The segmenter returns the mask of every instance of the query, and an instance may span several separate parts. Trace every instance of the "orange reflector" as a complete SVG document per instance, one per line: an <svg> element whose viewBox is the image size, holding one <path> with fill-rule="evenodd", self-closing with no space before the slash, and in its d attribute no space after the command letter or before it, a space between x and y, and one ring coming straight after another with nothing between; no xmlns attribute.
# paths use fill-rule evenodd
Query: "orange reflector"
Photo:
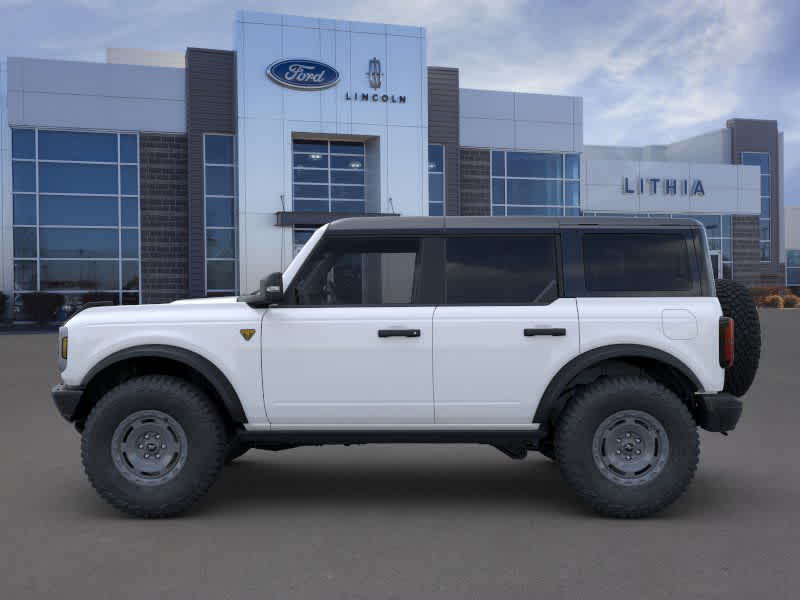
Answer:
<svg viewBox="0 0 800 600"><path fill-rule="evenodd" d="M719 363L722 368L730 368L734 362L734 336L735 326L733 318L721 317L719 324Z"/></svg>

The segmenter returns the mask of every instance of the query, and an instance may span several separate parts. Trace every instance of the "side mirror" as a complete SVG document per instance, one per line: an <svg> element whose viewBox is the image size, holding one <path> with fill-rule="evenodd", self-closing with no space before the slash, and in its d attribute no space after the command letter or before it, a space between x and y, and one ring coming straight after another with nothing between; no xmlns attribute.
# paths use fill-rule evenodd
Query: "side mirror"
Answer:
<svg viewBox="0 0 800 600"><path fill-rule="evenodd" d="M280 302L283 298L284 294L282 272L276 272L260 280L260 294L267 304L275 304Z"/></svg>
<svg viewBox="0 0 800 600"><path fill-rule="evenodd" d="M259 291L253 294L240 296L237 301L246 303L253 307L265 308L271 305L280 303L284 295L282 273L276 272L260 280Z"/></svg>

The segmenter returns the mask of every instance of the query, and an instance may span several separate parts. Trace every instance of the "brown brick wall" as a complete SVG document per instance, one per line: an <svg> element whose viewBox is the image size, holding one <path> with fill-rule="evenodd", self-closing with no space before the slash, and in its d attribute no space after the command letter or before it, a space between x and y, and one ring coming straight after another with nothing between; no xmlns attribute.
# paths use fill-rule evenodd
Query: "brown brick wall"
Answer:
<svg viewBox="0 0 800 600"><path fill-rule="evenodd" d="M461 183L460 187L461 205L461 214L467 216L487 216L491 215L490 198L490 154L489 150L461 149L460 154L460 165Z"/></svg>
<svg viewBox="0 0 800 600"><path fill-rule="evenodd" d="M460 211L459 200L460 196L459 185L460 181L459 146L459 69L440 67L428 67L428 97L429 143L443 144L445 149L445 206L447 215L458 215Z"/></svg>
<svg viewBox="0 0 800 600"><path fill-rule="evenodd" d="M732 222L733 234L734 279L749 287L783 287L785 283L783 265L779 264L776 268L769 268L770 264L760 263L759 236L759 218L755 216L733 216Z"/></svg>
<svg viewBox="0 0 800 600"><path fill-rule="evenodd" d="M188 203L187 180L187 141L185 135L154 134L140 134L140 195L142 298L144 303L163 303L188 296Z"/></svg>

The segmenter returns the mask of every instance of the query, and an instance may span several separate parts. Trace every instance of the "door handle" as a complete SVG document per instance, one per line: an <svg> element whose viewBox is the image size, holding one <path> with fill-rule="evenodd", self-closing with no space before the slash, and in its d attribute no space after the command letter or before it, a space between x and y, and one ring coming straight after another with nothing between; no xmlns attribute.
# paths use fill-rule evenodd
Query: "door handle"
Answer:
<svg viewBox="0 0 800 600"><path fill-rule="evenodd" d="M549 336L558 337L566 335L566 328L525 328L524 331L524 337L543 336Z"/></svg>
<svg viewBox="0 0 800 600"><path fill-rule="evenodd" d="M378 332L378 338L399 337L406 337L415 338L420 337L421 333L420 329L379 329Z"/></svg>

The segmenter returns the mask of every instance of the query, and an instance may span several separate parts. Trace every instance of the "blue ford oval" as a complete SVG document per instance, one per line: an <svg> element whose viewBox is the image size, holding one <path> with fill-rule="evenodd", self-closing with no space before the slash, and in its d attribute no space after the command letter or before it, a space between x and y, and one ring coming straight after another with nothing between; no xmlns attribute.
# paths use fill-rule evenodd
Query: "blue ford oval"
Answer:
<svg viewBox="0 0 800 600"><path fill-rule="evenodd" d="M272 80L281 85L296 89L313 90L324 89L335 85L340 80L340 74L334 67L318 61L306 59L287 59L274 62L267 68L267 74Z"/></svg>

